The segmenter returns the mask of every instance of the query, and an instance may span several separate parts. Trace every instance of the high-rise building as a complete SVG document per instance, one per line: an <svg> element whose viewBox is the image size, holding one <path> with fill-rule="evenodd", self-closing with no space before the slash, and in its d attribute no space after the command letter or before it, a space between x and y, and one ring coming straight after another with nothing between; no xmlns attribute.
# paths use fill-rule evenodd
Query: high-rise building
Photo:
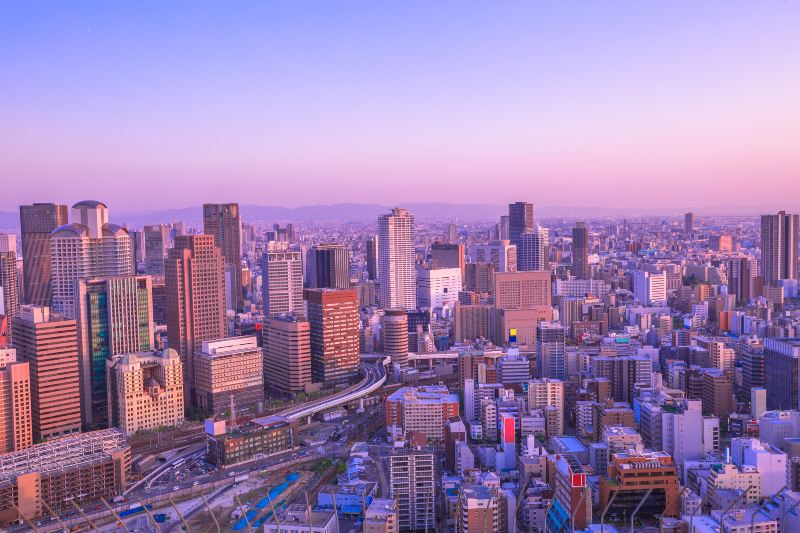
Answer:
<svg viewBox="0 0 800 533"><path fill-rule="evenodd" d="M563 435L564 419L564 382L556 379L535 379L528 383L528 407L530 410L539 409L545 410L546 422L546 434L549 436L556 436ZM551 416L548 411L553 411Z"/></svg>
<svg viewBox="0 0 800 533"><path fill-rule="evenodd" d="M311 362L312 378L314 382L320 382L327 386L347 383L357 374L359 362L359 304L356 291L352 289L310 289L306 291L307 297L308 317L311 333Z"/></svg>
<svg viewBox="0 0 800 533"><path fill-rule="evenodd" d="M462 283L465 270L465 266L464 245L456 243L442 243L436 242L431 245L430 254L431 266L434 268L458 268L462 274Z"/></svg>
<svg viewBox="0 0 800 533"><path fill-rule="evenodd" d="M383 308L390 308L400 307L408 310L413 310L417 308L416 279L415 227L414 216L405 209L399 208L393 208L389 214L382 215L378 220L379 233L378 238L379 275L380 285L380 303Z"/></svg>
<svg viewBox="0 0 800 533"><path fill-rule="evenodd" d="M772 410L784 410L797 409L799 400L798 375L800 371L800 339L794 338L767 338L764 342L765 387L767 391L767 409Z"/></svg>
<svg viewBox="0 0 800 533"><path fill-rule="evenodd" d="M215 340L204 341L200 350L195 353L195 383L196 405L206 413L217 416L230 411L231 400L237 413L257 413L264 399L264 387L263 356L253 335Z"/></svg>
<svg viewBox="0 0 800 533"><path fill-rule="evenodd" d="M155 276L164 276L164 261L167 254L167 247L169 234L169 230L167 226L162 223L157 225L148 225L143 228L144 251L145 273Z"/></svg>
<svg viewBox="0 0 800 533"><path fill-rule="evenodd" d="M436 528L436 502L434 457L433 453L407 449L395 449L390 456L390 490L391 498L397 502L399 529L403 531L432 530Z"/></svg>
<svg viewBox="0 0 800 533"><path fill-rule="evenodd" d="M378 268L378 236L371 236L366 241L366 247L365 251L367 271L369 280L377 280L379 275Z"/></svg>
<svg viewBox="0 0 800 533"><path fill-rule="evenodd" d="M420 387L403 387L391 394L386 400L386 427L388 436L395 441L400 440L408 436L408 432L417 432L426 436L429 442L443 442L446 426L450 418L459 415L459 400L457 395L449 392L448 387L441 385Z"/></svg>
<svg viewBox="0 0 800 533"><path fill-rule="evenodd" d="M447 316L452 312L454 305L458 300L458 295L462 288L462 274L459 268L420 268L417 272L417 304L420 309L427 308L432 312L436 311L440 315Z"/></svg>
<svg viewBox="0 0 800 533"><path fill-rule="evenodd" d="M17 261L16 252L12 251L0 252L0 315L4 315L8 317L12 317L18 315L20 301L17 268Z"/></svg>
<svg viewBox="0 0 800 533"><path fill-rule="evenodd" d="M518 245L521 233L529 233L533 232L534 226L534 208L533 204L525 202L516 202L509 205L509 239L512 244Z"/></svg>
<svg viewBox="0 0 800 533"><path fill-rule="evenodd" d="M536 364L539 376L543 378L565 380L568 378L566 365L565 344L566 335L564 326L556 322L539 322L537 326L536 335Z"/></svg>
<svg viewBox="0 0 800 533"><path fill-rule="evenodd" d="M17 249L16 235L8 233L0 233L0 253L8 252L10 251L16 253Z"/></svg>
<svg viewBox="0 0 800 533"><path fill-rule="evenodd" d="M113 355L152 350L154 341L154 328L151 283L150 276L120 276L118 277L83 279L78 280L75 317L78 330L80 362L82 416L84 424L89 427L106 427L108 420L106 362Z"/></svg>
<svg viewBox="0 0 800 533"><path fill-rule="evenodd" d="M241 263L241 221L238 203L224 203L222 204L203 204L204 233L213 236L215 244L220 250L226 265L230 265L227 269L230 274L229 283L230 287L228 291L232 297L232 309L241 312L243 303L242 292Z"/></svg>
<svg viewBox="0 0 800 533"><path fill-rule="evenodd" d="M475 244L471 247L470 258L473 263L485 264L489 264L493 266L495 272L512 272L517 271L518 257L518 246L508 241L493 241L487 244Z"/></svg>
<svg viewBox="0 0 800 533"><path fill-rule="evenodd" d="M694 232L695 221L695 217L693 212L687 212L684 216L684 232L688 234Z"/></svg>
<svg viewBox="0 0 800 533"><path fill-rule="evenodd" d="M308 285L313 288L324 288L347 289L351 286L349 274L350 261L348 247L342 244L322 244L311 247L311 257L313 257L313 265L308 269L314 274Z"/></svg>
<svg viewBox="0 0 800 533"><path fill-rule="evenodd" d="M755 290L755 279L758 274L756 259L750 256L743 256L741 257L735 257L727 260L726 263L728 294L735 294L737 303L744 304L751 299L756 297Z"/></svg>
<svg viewBox="0 0 800 533"><path fill-rule="evenodd" d="M789 279L798 279L798 235L800 235L800 216L796 214L788 214L781 210L777 215L761 215L761 269L764 285L776 285L778 280Z"/></svg>
<svg viewBox="0 0 800 533"><path fill-rule="evenodd" d="M549 270L549 233L547 228L537 227L533 232L521 234L519 244L517 250L518 271L526 271Z"/></svg>
<svg viewBox="0 0 800 533"><path fill-rule="evenodd" d="M634 293L637 300L644 305L650 306L667 305L666 275L664 272L658 273L654 273L638 270L634 272Z"/></svg>
<svg viewBox="0 0 800 533"><path fill-rule="evenodd" d="M225 338L224 262L220 250L214 244L214 236L208 235L176 236L174 248L170 249L165 266L165 286L166 316L169 346L177 351L181 357L184 374L184 401L188 404L193 401L194 375L194 353L201 348L203 341Z"/></svg>
<svg viewBox="0 0 800 533"><path fill-rule="evenodd" d="M264 322L263 335L264 369L266 384L273 389L285 394L294 395L305 392L312 382L311 367L310 322L293 315L282 315L276 317L266 318Z"/></svg>
<svg viewBox="0 0 800 533"><path fill-rule="evenodd" d="M55 229L68 223L68 210L66 205L41 203L20 206L21 241L24 267L24 288L25 302L30 304L48 306L52 305L50 233Z"/></svg>
<svg viewBox="0 0 800 533"><path fill-rule="evenodd" d="M29 447L33 441L31 413L31 396L30 367L28 362L18 362L16 356L16 350L12 348L0 348L0 455Z"/></svg>
<svg viewBox="0 0 800 533"><path fill-rule="evenodd" d="M31 417L34 442L38 442L80 432L81 426L79 363L76 322L51 313L47 307L25 305L20 308L20 316L13 319L14 342L18 360L30 363Z"/></svg>
<svg viewBox="0 0 800 533"><path fill-rule="evenodd" d="M76 293L77 281L83 278L134 275L135 271L133 247L133 241L125 228L108 222L108 209L105 204L95 201L83 201L73 205L71 215L73 222L59 227L52 232L50 239L53 312L60 314L67 318L74 318L76 307Z"/></svg>
<svg viewBox="0 0 800 533"><path fill-rule="evenodd" d="M303 270L301 253L296 251L268 251L263 254L261 265L262 271L262 288L264 315L269 316L276 316L289 313L304 314L303 299Z"/></svg>
<svg viewBox="0 0 800 533"><path fill-rule="evenodd" d="M573 275L578 279L590 279L590 274L588 260L589 239L588 230L584 222L577 222L575 227L572 230L572 257Z"/></svg>
<svg viewBox="0 0 800 533"><path fill-rule="evenodd" d="M162 427L172 427L180 425L184 421L183 372L179 354L172 348L160 352L146 351L115 356L107 361L108 385L108 408L107 419L112 427L118 427L127 435L131 435L141 430L150 430Z"/></svg>
<svg viewBox="0 0 800 533"><path fill-rule="evenodd" d="M632 403L636 395L637 389L641 387L650 387L651 383L652 363L648 356L642 355L600 355L591 358L590 369L592 377L607 379L611 389L610 393L613 399L618 402Z"/></svg>
<svg viewBox="0 0 800 533"><path fill-rule="evenodd" d="M390 357L392 365L396 365L400 368L408 368L409 340L408 317L406 310L398 308L392 309L387 309L382 317L381 338L384 355Z"/></svg>

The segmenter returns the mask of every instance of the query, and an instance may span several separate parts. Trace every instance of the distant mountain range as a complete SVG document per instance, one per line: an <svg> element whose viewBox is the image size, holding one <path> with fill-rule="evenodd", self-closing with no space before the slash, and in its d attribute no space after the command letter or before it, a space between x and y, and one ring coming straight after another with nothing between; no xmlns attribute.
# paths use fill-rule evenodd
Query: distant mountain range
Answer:
<svg viewBox="0 0 800 533"><path fill-rule="evenodd" d="M290 208L274 206L241 205L243 220L255 222L367 222L375 220L393 206L374 204L342 203L326 205L313 205ZM419 203L400 203L419 219L465 221L494 220L507 213L507 204L475 204ZM692 208L682 207L645 208L632 206L613 207L597 206L590 207L538 206L534 209L538 219L565 218L655 216L674 216L679 215ZM134 227L154 223L163 223L180 220L196 225L202 224L202 206L184 208L147 211L119 212L111 210L111 221L118 223L126 223ZM713 206L694 209L698 216L740 215L744 216L772 212L775 208L761 207ZM19 221L17 212L0 212L0 229L17 229Z"/></svg>

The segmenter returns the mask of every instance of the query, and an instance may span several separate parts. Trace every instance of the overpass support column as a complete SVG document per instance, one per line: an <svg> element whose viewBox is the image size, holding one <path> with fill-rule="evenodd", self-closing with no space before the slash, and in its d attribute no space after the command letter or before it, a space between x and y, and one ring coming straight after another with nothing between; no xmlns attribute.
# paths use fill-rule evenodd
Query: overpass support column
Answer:
<svg viewBox="0 0 800 533"><path fill-rule="evenodd" d="M312 415L308 415L306 418L306 424L311 424L312 420Z"/></svg>
<svg viewBox="0 0 800 533"><path fill-rule="evenodd" d="M363 412L365 407L364 404L364 399L362 396L359 400L358 409Z"/></svg>

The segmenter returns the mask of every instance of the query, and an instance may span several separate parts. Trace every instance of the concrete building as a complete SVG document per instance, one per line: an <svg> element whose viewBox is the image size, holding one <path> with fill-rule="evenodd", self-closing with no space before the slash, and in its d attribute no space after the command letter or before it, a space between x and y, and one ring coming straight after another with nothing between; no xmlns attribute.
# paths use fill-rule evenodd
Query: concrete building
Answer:
<svg viewBox="0 0 800 533"><path fill-rule="evenodd" d="M241 311L243 302L242 293L241 244L242 240L241 229L241 221L238 203L208 204L203 205L204 234L213 236L215 246L220 249L225 264L230 266L225 269L232 274L227 285L227 292L232 296L231 307L234 311Z"/></svg>
<svg viewBox="0 0 800 533"><path fill-rule="evenodd" d="M500 240L498 241L493 241L487 244L473 244L470 250L470 258L472 263L491 265L495 272L513 272L517 271L517 260L518 250L516 245L507 240Z"/></svg>
<svg viewBox="0 0 800 533"><path fill-rule="evenodd" d="M399 521L396 501L391 499L375 498L369 505L366 511L364 519L364 533L400 533Z"/></svg>
<svg viewBox="0 0 800 533"><path fill-rule="evenodd" d="M561 380L553 379L535 379L528 383L528 406L529 410L541 409L545 411L547 428L546 432L549 437L563 435L564 431L564 384Z"/></svg>
<svg viewBox="0 0 800 533"><path fill-rule="evenodd" d="M214 244L214 237L210 235L175 236L175 245L169 252L165 265L165 284L166 316L169 346L177 351L181 357L184 373L184 400L187 405L194 403L194 386L195 380L194 353L201 348L204 341L226 337L224 282L224 262L220 250Z"/></svg>
<svg viewBox="0 0 800 533"><path fill-rule="evenodd" d="M666 275L664 272L658 273L636 270L633 275L634 293L636 300L646 306L662 306L667 304Z"/></svg>
<svg viewBox="0 0 800 533"><path fill-rule="evenodd" d="M209 463L219 466L228 466L263 458L290 450L295 447L295 427L286 419L279 416L269 416L253 419L246 423L229 429L225 420L206 419L205 424L205 429L207 437L207 459Z"/></svg>
<svg viewBox="0 0 800 533"><path fill-rule="evenodd" d="M590 358L590 373L595 378L606 378L610 384L612 397L616 401L632 404L638 388L651 386L652 363L648 356L642 355L601 355Z"/></svg>
<svg viewBox="0 0 800 533"><path fill-rule="evenodd" d="M51 267L50 234L56 229L68 223L68 210L66 205L41 203L20 206L20 217L21 239L24 268L24 285L25 303L43 306L52 306Z"/></svg>
<svg viewBox="0 0 800 533"><path fill-rule="evenodd" d="M800 370L800 338L766 338L764 342L765 387L767 391L767 408L771 410L779 409L780 410L797 409L799 400L798 374Z"/></svg>
<svg viewBox="0 0 800 533"><path fill-rule="evenodd" d="M245 336L216 340L204 341L200 350L195 353L195 382L196 406L214 417L230 412L232 397L236 413L257 413L264 400L263 356L254 336Z"/></svg>
<svg viewBox="0 0 800 533"><path fill-rule="evenodd" d="M519 244L517 250L517 259L518 271L532 271L549 270L549 232L547 228L540 227L536 227L533 232L521 234Z"/></svg>
<svg viewBox="0 0 800 533"><path fill-rule="evenodd" d="M17 361L29 363L30 373L31 417L34 442L38 442L80 432L81 426L79 364L76 322L50 313L50 308L35 306L21 306L19 317L13 318L14 343L17 350Z"/></svg>
<svg viewBox="0 0 800 533"><path fill-rule="evenodd" d="M455 311L454 326L454 342L469 342L481 338L491 338L494 334L496 329L495 322L495 308L490 304L463 305L457 302L454 307Z"/></svg>
<svg viewBox="0 0 800 533"><path fill-rule="evenodd" d="M711 415L722 418L726 417L735 410L735 401L733 393L733 381L731 373L727 373L721 370L715 368L713 369L704 369L702 377L702 394L703 412L707 415Z"/></svg>
<svg viewBox="0 0 800 533"><path fill-rule="evenodd" d="M88 427L108 427L108 408L107 399L106 362L114 355L151 350L154 348L154 328L151 278L147 276L122 276L118 277L81 279L77 281L77 290L75 315L78 332L81 387L81 402L83 423Z"/></svg>
<svg viewBox="0 0 800 533"><path fill-rule="evenodd" d="M145 272L150 275L157 276L164 276L164 261L166 257L170 235L168 226L161 224L144 226L142 232L144 243L144 254Z"/></svg>
<svg viewBox="0 0 800 533"><path fill-rule="evenodd" d="M531 271L527 272L495 272L493 292L496 308L511 309L527 309L551 306L551 276L550 272Z"/></svg>
<svg viewBox="0 0 800 533"><path fill-rule="evenodd" d="M50 516L44 502L58 515L74 510L73 503L81 507L98 502L101 497L109 501L124 491L131 474L131 451L124 435L119 429L114 428L68 436L0 456L0 524L7 526L19 519L20 515L14 506L29 520L34 521L45 516Z"/></svg>
<svg viewBox="0 0 800 533"><path fill-rule="evenodd" d="M456 526L456 531L463 533L496 533L500 531L500 506L496 492L488 487L481 485L471 485L461 489L459 497L459 504L460 514Z"/></svg>
<svg viewBox="0 0 800 533"><path fill-rule="evenodd" d="M432 453L408 449L393 449L389 459L390 481L390 496L397 504L398 522L400 531L435 529L437 502L435 488L435 461Z"/></svg>
<svg viewBox="0 0 800 533"><path fill-rule="evenodd" d="M462 288L462 271L458 268L444 268L430 269L422 268L417 270L417 304L419 308L426 308L442 317L450 317L455 304L458 300L458 295Z"/></svg>
<svg viewBox="0 0 800 533"><path fill-rule="evenodd" d="M565 349L565 329L561 324L554 322L538 322L536 330L536 361L537 373L539 377L550 379L567 380L567 375Z"/></svg>
<svg viewBox="0 0 800 533"><path fill-rule="evenodd" d="M408 433L412 431L424 434L430 442L443 442L445 430L449 418L459 416L459 400L457 395L450 393L446 386L428 386L426 387L402 387L390 395L386 400L386 427L389 438L396 441L405 438Z"/></svg>
<svg viewBox="0 0 800 533"><path fill-rule="evenodd" d="M11 317L16 316L19 312L20 296L17 267L17 257L15 251L0 252L0 314Z"/></svg>
<svg viewBox="0 0 800 533"><path fill-rule="evenodd" d="M286 394L293 395L306 392L312 382L311 365L311 344L310 323L294 315L282 315L265 319L263 330L263 364L266 384L271 388Z"/></svg>
<svg viewBox="0 0 800 533"><path fill-rule="evenodd" d="M316 383L321 383L327 386L346 384L357 375L359 362L359 315L358 298L354 289L310 289L306 292L311 338L311 362L312 380Z"/></svg>
<svg viewBox="0 0 800 533"><path fill-rule="evenodd" d="M416 280L415 225L414 216L404 208L393 208L389 214L382 215L378 220L378 247L380 290L380 304L385 308L402 308L408 310L413 310L417 308Z"/></svg>
<svg viewBox="0 0 800 533"><path fill-rule="evenodd" d="M547 514L546 521L548 531L557 531L568 530L576 531L585 529L591 519L592 513L592 501L590 489L586 482L586 474L580 462L570 455L556 455L551 458L553 465L553 479L551 483L554 488L554 496L551 507ZM571 527L574 522L574 529Z"/></svg>
<svg viewBox="0 0 800 533"><path fill-rule="evenodd" d="M761 273L765 286L775 286L779 280L792 279L798 279L798 235L800 235L800 216L780 211L777 215L761 215Z"/></svg>
<svg viewBox="0 0 800 533"><path fill-rule="evenodd" d="M399 308L386 309L381 321L381 342L384 355L390 357L392 366L396 366L402 369L408 367L409 339L408 316L406 310Z"/></svg>
<svg viewBox="0 0 800 533"><path fill-rule="evenodd" d="M572 267L573 275L578 279L590 279L590 274L588 262L589 238L588 229L584 222L577 222L575 227L572 230Z"/></svg>
<svg viewBox="0 0 800 533"><path fill-rule="evenodd" d="M301 253L296 251L284 251L268 251L264 253L261 264L262 278L263 307L265 316L275 316L289 313L304 314L303 299L303 271Z"/></svg>
<svg viewBox="0 0 800 533"><path fill-rule="evenodd" d="M334 511L322 510L318 511L310 510L305 504L290 504L276 516L270 516L263 526L265 532L290 533L339 533L339 521Z"/></svg>
<svg viewBox="0 0 800 533"><path fill-rule="evenodd" d="M640 516L659 516L676 517L680 516L679 484L676 466L669 454L659 451L642 453L618 453L611 455L607 471L600 474L600 508L605 510L612 496L616 493L609 509L612 514L630 516L642 500L648 490L653 489L651 497L647 499L639 509Z"/></svg>
<svg viewBox="0 0 800 533"><path fill-rule="evenodd" d="M349 273L350 261L348 248L342 244L321 244L313 246L310 250L307 261L308 265L308 271L311 275L308 280L308 286L312 288L322 288L349 289L351 286Z"/></svg>
<svg viewBox="0 0 800 533"><path fill-rule="evenodd" d="M430 256L431 266L436 269L441 269L458 268L462 274L462 284L464 279L465 267L465 253L463 244L451 243L444 243L436 242L431 244L430 251Z"/></svg>
<svg viewBox="0 0 800 533"><path fill-rule="evenodd" d="M788 457L787 453L757 439L753 438L732 438L731 443L731 461L740 468L749 465L755 467L760 477L761 497L765 498L773 496L786 485L788 469Z"/></svg>
<svg viewBox="0 0 800 533"><path fill-rule="evenodd" d="M505 385L519 384L528 382L531 378L530 367L530 362L528 357L520 354L518 349L509 348L509 353L499 358L496 363L497 373L499 382Z"/></svg>
<svg viewBox="0 0 800 533"><path fill-rule="evenodd" d="M31 391L30 368L29 363L17 361L15 348L0 348L0 455L27 448L31 446L33 442L31 402Z"/></svg>
<svg viewBox="0 0 800 533"><path fill-rule="evenodd" d="M184 421L183 372L179 354L174 349L167 349L162 352L144 351L115 356L107 361L108 384L107 419L111 427L118 427L127 435L131 435L141 430L150 430L162 427L176 427Z"/></svg>

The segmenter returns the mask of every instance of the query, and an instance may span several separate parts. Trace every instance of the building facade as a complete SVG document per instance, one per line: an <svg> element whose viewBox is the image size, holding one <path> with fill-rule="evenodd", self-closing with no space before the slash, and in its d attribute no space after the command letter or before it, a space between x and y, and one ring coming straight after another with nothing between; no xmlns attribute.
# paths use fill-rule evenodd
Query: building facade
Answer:
<svg viewBox="0 0 800 533"><path fill-rule="evenodd" d="M383 308L397 307L412 311L417 308L416 277L415 227L414 216L404 208L393 208L389 214L382 215L378 220L378 247L380 291L380 303Z"/></svg>
<svg viewBox="0 0 800 533"><path fill-rule="evenodd" d="M212 416L219 416L230 412L232 400L236 413L256 413L264 400L264 389L263 356L254 336L246 336L204 341L200 350L195 353L195 393L198 407Z"/></svg>
<svg viewBox="0 0 800 533"><path fill-rule="evenodd" d="M20 217L21 239L24 268L24 285L25 303L43 306L52 306L50 235L55 229L68 223L68 210L66 205L41 203L20 206Z"/></svg>
<svg viewBox="0 0 800 533"><path fill-rule="evenodd" d="M311 340L311 368L313 381L328 386L348 383L358 373L359 357L359 310L357 292L351 289L310 289L306 291Z"/></svg>

